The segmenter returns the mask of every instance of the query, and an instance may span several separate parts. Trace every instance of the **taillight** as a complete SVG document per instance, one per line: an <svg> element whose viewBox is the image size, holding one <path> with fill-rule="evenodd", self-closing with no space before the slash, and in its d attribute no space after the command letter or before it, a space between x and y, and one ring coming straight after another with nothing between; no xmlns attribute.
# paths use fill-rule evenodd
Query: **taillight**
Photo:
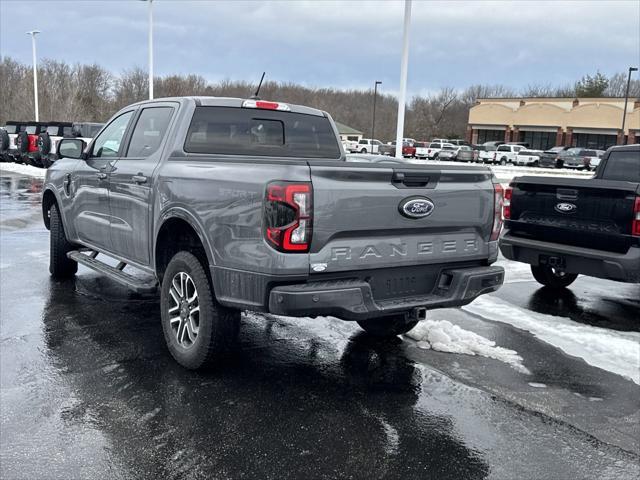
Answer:
<svg viewBox="0 0 640 480"><path fill-rule="evenodd" d="M312 188L311 183L272 182L268 184L264 206L265 237L270 245L280 251L287 252L305 252L309 250L312 232Z"/></svg>
<svg viewBox="0 0 640 480"><path fill-rule="evenodd" d="M632 226L632 236L640 237L640 195L635 199Z"/></svg>
<svg viewBox="0 0 640 480"><path fill-rule="evenodd" d="M503 193L503 188L501 184L497 183L494 186L494 212L493 225L490 240L494 241L498 239L501 231L503 223L502 216L502 211L504 202Z"/></svg>
<svg viewBox="0 0 640 480"><path fill-rule="evenodd" d="M290 111L290 107L286 104L281 103L258 100L245 100L242 105L242 107L247 108L252 108L273 110Z"/></svg>
<svg viewBox="0 0 640 480"><path fill-rule="evenodd" d="M511 215L510 204L512 196L512 191L513 191L512 187L507 187L504 192L503 211L503 217L506 221L507 220L511 218Z"/></svg>

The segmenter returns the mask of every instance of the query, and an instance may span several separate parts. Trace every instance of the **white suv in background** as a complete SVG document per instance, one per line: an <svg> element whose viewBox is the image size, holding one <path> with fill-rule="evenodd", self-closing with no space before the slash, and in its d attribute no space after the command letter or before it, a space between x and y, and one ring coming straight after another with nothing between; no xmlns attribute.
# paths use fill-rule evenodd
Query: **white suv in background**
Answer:
<svg viewBox="0 0 640 480"><path fill-rule="evenodd" d="M543 151L535 150L521 149L516 155L515 160L515 164L517 165L532 166L537 167L539 164L540 157Z"/></svg>
<svg viewBox="0 0 640 480"><path fill-rule="evenodd" d="M458 148L451 143L435 141L430 143L427 149L427 159L434 159L438 157L439 153L446 146L451 147L447 149L453 149Z"/></svg>
<svg viewBox="0 0 640 480"><path fill-rule="evenodd" d="M516 156L520 151L526 148L522 145L507 144L499 145L494 153L493 161L492 163L496 164L505 165L509 163L514 164L516 160Z"/></svg>
<svg viewBox="0 0 640 480"><path fill-rule="evenodd" d="M370 153L377 154L379 151L379 146L382 145L382 142L376 139L361 139L358 143L356 151L358 153Z"/></svg>

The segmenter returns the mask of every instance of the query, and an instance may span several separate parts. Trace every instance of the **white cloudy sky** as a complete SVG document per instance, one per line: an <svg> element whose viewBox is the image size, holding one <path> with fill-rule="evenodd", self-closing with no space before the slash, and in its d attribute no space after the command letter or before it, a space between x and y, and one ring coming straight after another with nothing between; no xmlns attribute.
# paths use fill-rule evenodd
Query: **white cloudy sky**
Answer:
<svg viewBox="0 0 640 480"><path fill-rule="evenodd" d="M255 80L265 69L269 79L321 87L368 88L376 80L383 81L383 90L394 92L398 87L403 11L403 1L220 1L154 0L156 74L195 73L213 81L225 78ZM518 88L531 84L565 84L597 70L609 75L640 63L640 1L553 1L547 2L413 1L410 54L409 89L413 94L450 86L460 89L475 83L499 83ZM16 1L0 0L0 53L26 63L31 61L30 41L24 32L35 28L42 31L38 41L38 56L71 62L98 63L116 72L135 66L147 66L147 4L137 0Z"/></svg>

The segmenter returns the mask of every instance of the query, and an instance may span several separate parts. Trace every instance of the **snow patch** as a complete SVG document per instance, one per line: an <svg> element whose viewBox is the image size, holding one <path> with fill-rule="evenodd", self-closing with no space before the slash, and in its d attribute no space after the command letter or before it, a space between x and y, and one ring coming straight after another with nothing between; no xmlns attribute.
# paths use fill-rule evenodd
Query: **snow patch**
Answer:
<svg viewBox="0 0 640 480"><path fill-rule="evenodd" d="M534 388L546 388L547 386L546 384L542 383L533 382L529 382L528 385Z"/></svg>
<svg viewBox="0 0 640 480"><path fill-rule="evenodd" d="M4 162L0 164L0 171L6 171L39 178L44 178L46 174L46 169L39 168L28 165L19 164L13 163L8 163Z"/></svg>
<svg viewBox="0 0 640 480"><path fill-rule="evenodd" d="M473 332L464 329L446 320L427 320L420 323L405 335L417 341L418 348L431 349L442 352L481 356L498 360L508 364L513 368L522 373L531 374L522 363L522 358L515 351L498 346L492 341Z"/></svg>
<svg viewBox="0 0 640 480"><path fill-rule="evenodd" d="M461 308L471 313L489 320L506 323L520 329L528 331L542 340L560 349L567 354L581 358L591 365L625 377L640 385L640 332L622 332L578 323L566 318L543 314L517 307L494 296L478 297L473 303Z"/></svg>

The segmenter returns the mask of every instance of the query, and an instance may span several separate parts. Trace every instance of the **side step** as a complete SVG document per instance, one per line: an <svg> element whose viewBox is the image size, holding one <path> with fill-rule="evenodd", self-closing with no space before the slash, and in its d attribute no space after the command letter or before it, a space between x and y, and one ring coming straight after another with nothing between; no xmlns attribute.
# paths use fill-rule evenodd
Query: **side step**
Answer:
<svg viewBox="0 0 640 480"><path fill-rule="evenodd" d="M96 260L98 252L92 251L89 256L79 251L71 251L67 253L67 257L89 268L107 276L113 280L126 286L138 293L151 293L156 291L158 286L157 281L153 278L145 279L136 277L122 271L127 264L120 262L117 267L113 267L103 262Z"/></svg>

